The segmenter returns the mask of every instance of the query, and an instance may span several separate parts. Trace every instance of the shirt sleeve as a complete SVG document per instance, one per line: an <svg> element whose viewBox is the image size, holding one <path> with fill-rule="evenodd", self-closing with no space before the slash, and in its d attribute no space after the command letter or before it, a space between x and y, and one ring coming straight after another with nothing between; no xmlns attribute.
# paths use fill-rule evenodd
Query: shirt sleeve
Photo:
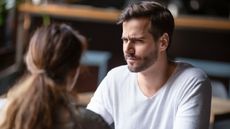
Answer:
<svg viewBox="0 0 230 129"><path fill-rule="evenodd" d="M202 81L191 82L193 86L191 87L194 87L190 89L185 92L185 95L181 100L178 107L178 112L177 112L174 124L174 128L172 129L208 129L209 127L210 112L211 102L211 87L210 83L208 79L206 79Z"/></svg>
<svg viewBox="0 0 230 129"><path fill-rule="evenodd" d="M108 124L112 124L113 122L113 120L111 110L111 102L109 94L109 86L112 84L110 83L111 84L107 83L109 82L109 79L111 83L111 79L110 80L108 75L103 79L103 80L99 86L98 87L90 101L91 102L87 105L87 109L88 109L98 114L104 118L104 119Z"/></svg>

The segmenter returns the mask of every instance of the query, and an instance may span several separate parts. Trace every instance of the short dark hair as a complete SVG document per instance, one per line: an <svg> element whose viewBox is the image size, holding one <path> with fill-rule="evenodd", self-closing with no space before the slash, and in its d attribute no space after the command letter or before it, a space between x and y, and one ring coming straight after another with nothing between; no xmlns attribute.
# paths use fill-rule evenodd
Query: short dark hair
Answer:
<svg viewBox="0 0 230 129"><path fill-rule="evenodd" d="M152 1L140 1L142 2L132 3L125 8L122 12L118 20L118 24L122 24L124 22L129 20L133 18L138 18L145 17L150 19L151 21L151 32L153 36L154 40L158 40L160 36L162 36L163 33L167 33L169 36L169 43L171 43L172 36L174 29L174 19L170 11L165 7L159 3Z"/></svg>

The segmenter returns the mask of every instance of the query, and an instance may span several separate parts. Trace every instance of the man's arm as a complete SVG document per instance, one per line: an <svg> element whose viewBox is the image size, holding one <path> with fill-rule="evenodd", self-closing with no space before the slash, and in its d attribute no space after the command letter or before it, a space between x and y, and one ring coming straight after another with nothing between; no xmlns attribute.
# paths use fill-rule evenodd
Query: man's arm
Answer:
<svg viewBox="0 0 230 129"><path fill-rule="evenodd" d="M206 79L206 80L198 82L194 85L196 85L194 89L188 91L186 95L181 101L178 107L178 111L176 116L173 129L208 129L209 127L210 112L211 102L211 87L210 83L208 79Z"/></svg>
<svg viewBox="0 0 230 129"><path fill-rule="evenodd" d="M109 92L108 81L109 79L108 74L103 80L101 83L98 87L90 101L91 102L87 105L87 109L88 109L100 115L108 124L112 124L113 123L113 119L111 114L110 111L111 113L111 108L110 104L111 102L109 94Z"/></svg>

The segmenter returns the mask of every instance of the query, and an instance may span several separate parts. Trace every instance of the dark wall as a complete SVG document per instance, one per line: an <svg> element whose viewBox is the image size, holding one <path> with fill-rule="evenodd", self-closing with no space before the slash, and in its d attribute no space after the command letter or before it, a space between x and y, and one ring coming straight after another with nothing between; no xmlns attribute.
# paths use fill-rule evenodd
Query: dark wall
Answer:
<svg viewBox="0 0 230 129"><path fill-rule="evenodd" d="M171 47L170 49L170 53L175 56L180 56L193 58L210 60L217 61L230 62L230 30L223 30L205 29L199 28L201 29L183 28L177 28L175 31L173 38L173 42Z"/></svg>
<svg viewBox="0 0 230 129"><path fill-rule="evenodd" d="M125 63L123 57L122 49L121 32L122 34L121 26L116 24L117 23L110 23L98 21L77 20L59 18L57 17L51 19L51 22L58 23L64 23L68 24L72 26L82 34L87 37L88 41L88 49L91 50L107 51L111 53L112 55L111 59L109 61L109 66L108 68L110 69L114 67ZM42 21L40 16L33 16L32 21L29 37L35 29L42 24Z"/></svg>
<svg viewBox="0 0 230 129"><path fill-rule="evenodd" d="M114 24L109 23L83 22L74 22L74 26L82 32L82 34L86 35L89 40L89 49L92 50L96 50L109 51L112 55L111 59L109 63L109 69L114 67L125 63L123 58L122 45L121 35L122 31L121 30L121 26Z"/></svg>

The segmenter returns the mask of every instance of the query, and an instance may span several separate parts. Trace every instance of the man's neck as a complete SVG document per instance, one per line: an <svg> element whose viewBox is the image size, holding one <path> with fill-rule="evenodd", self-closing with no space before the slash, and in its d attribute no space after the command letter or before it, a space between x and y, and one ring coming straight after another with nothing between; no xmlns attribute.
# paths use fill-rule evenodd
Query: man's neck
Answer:
<svg viewBox="0 0 230 129"><path fill-rule="evenodd" d="M160 88L164 86L164 85L167 81L173 72L175 68L175 64L171 63L173 62L168 62L167 59L159 62L156 62L155 64L145 71L138 73L138 80L139 86L141 90L145 96L150 97L154 95Z"/></svg>

